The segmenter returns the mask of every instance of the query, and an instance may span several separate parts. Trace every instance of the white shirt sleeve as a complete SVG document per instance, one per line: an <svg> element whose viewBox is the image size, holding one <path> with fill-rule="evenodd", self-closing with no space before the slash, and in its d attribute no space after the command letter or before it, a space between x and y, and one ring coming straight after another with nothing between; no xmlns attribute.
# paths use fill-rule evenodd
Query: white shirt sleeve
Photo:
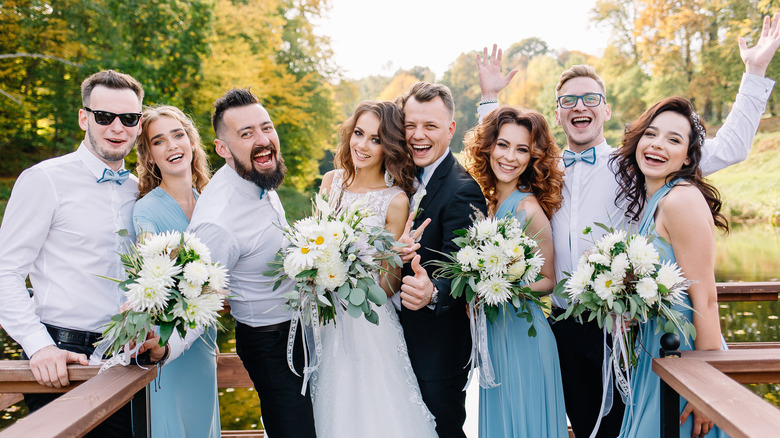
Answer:
<svg viewBox="0 0 780 438"><path fill-rule="evenodd" d="M55 189L45 172L39 168L31 168L21 174L15 184L5 212L0 230L0 309L0 324L13 339L20 343L29 358L39 350L54 343L35 311L35 305L27 290L25 282L32 265L45 242L54 217L57 202Z"/></svg>
<svg viewBox="0 0 780 438"><path fill-rule="evenodd" d="M481 123L482 119L488 114L499 107L499 102L489 103L478 105L477 109L478 117L478 123Z"/></svg>
<svg viewBox="0 0 780 438"><path fill-rule="evenodd" d="M726 120L713 139L706 140L702 150L701 169L705 176L729 166L740 162L747 158L762 115L765 110L768 98L771 94L775 82L770 79L752 74L744 73L732 110Z"/></svg>

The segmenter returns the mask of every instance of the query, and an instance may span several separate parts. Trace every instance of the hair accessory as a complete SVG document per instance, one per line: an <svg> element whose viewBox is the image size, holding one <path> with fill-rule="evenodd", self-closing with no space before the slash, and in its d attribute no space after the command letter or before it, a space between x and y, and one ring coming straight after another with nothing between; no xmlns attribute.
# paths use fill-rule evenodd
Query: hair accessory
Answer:
<svg viewBox="0 0 780 438"><path fill-rule="evenodd" d="M703 147L706 137L704 128L700 120L700 116L693 110L691 115L694 123L694 127L698 133L699 141L699 147Z"/></svg>
<svg viewBox="0 0 780 438"><path fill-rule="evenodd" d="M384 180L387 187L392 187L394 184L394 179L392 175L386 170L384 174Z"/></svg>

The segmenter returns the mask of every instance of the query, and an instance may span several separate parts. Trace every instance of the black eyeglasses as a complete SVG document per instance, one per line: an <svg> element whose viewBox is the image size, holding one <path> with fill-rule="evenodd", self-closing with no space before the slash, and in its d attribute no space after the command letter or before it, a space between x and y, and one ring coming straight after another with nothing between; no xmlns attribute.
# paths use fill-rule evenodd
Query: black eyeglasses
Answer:
<svg viewBox="0 0 780 438"><path fill-rule="evenodd" d="M124 113L118 114L106 111L93 110L88 107L83 107L87 111L93 113L96 123L100 125L110 125L116 117L119 117L121 123L127 127L133 127L137 125L142 115L141 113Z"/></svg>
<svg viewBox="0 0 780 438"><path fill-rule="evenodd" d="M598 106L605 97L601 94L597 93L587 93L583 95L565 95L559 96L557 100L560 107L566 109L572 108L577 105L577 101L581 99L583 103L586 107L594 107Z"/></svg>

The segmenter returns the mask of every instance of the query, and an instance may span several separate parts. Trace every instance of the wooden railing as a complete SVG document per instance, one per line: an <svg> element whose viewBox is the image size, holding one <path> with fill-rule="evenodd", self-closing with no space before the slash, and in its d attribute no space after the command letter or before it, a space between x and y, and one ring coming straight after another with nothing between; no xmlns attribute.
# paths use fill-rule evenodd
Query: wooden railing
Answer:
<svg viewBox="0 0 780 438"><path fill-rule="evenodd" d="M691 403L731 437L762 437L777 436L780 426L780 410L745 388L742 384L780 382L780 342L752 343L729 343L729 351L683 351L680 358L670 357L653 360L652 369L668 387ZM754 301L777 301L780 290L780 282L764 282L760 283L717 283L718 301L723 302ZM678 437L677 419L679 411L679 404L671 403L662 414L666 417L662 422L662 437ZM667 401L674 397L662 394L662 399ZM664 428L664 421L669 425Z"/></svg>
<svg viewBox="0 0 780 438"><path fill-rule="evenodd" d="M132 399L136 398L145 408L147 401L146 386L157 376L157 368L153 366L145 369L136 366L114 367L101 374L97 374L99 367L91 367L76 365L68 365L70 386L58 389L45 387L36 382L29 367L29 361L0 361L0 393L13 394L21 392L32 393L68 392L34 413L22 419L0 432L0 438L23 437L68 437L83 436ZM146 415L146 408L140 412L134 409L134 415ZM134 421L135 424L147 424L145 417L141 423Z"/></svg>

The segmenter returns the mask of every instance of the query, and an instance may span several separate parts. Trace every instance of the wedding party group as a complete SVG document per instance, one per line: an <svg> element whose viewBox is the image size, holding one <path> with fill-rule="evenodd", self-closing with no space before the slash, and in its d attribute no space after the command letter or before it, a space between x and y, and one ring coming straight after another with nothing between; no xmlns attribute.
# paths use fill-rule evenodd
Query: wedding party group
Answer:
<svg viewBox="0 0 780 438"><path fill-rule="evenodd" d="M126 315L145 302L158 317L173 299L189 301L164 310L187 322L177 328L156 329L125 348L159 366L159 387L151 392L151 430L154 437L220 437L216 371L216 325L199 297L227 297L235 324L236 350L260 397L264 430L268 437L465 437L466 388L479 368L479 437L569 437L568 423L577 437L651 437L660 435L660 379L650 368L662 335L672 325L682 337L680 349L715 350L726 348L720 329L714 271L715 231L728 229L717 190L703 177L746 159L775 82L764 74L780 43L780 13L764 19L761 37L752 48L738 40L745 71L729 116L712 139L689 99L665 97L628 124L620 146L607 145L603 126L612 117L607 86L591 65L574 65L560 74L554 97L554 119L566 136L566 145L557 145L543 113L499 104L498 96L517 72L501 73L502 50L485 48L476 59L482 98L478 106L479 123L466 133L461 163L452 152L455 99L447 86L419 81L395 101L363 101L340 127L334 170L323 175L314 216L290 225L276 190L285 178L284 150L267 107L247 88L231 89L213 103L214 150L227 163L212 175L201 137L191 118L174 106L144 107L141 82L111 69L95 73L82 82L78 122L86 137L74 152L38 163L24 171L15 182L0 229L0 324L20 346L38 383L55 389L69 385L67 363L87 364L114 315ZM725 436L709 418L681 399L680 436ZM132 401L90 432L88 436L132 437ZM141 257L149 257L148 276L126 281L127 251L136 246ZM58 394L24 394L31 412L54 400ZM124 164L134 145L137 152L136 177ZM164 235L177 250L151 250ZM172 261L178 256L204 261L181 267Z"/></svg>

